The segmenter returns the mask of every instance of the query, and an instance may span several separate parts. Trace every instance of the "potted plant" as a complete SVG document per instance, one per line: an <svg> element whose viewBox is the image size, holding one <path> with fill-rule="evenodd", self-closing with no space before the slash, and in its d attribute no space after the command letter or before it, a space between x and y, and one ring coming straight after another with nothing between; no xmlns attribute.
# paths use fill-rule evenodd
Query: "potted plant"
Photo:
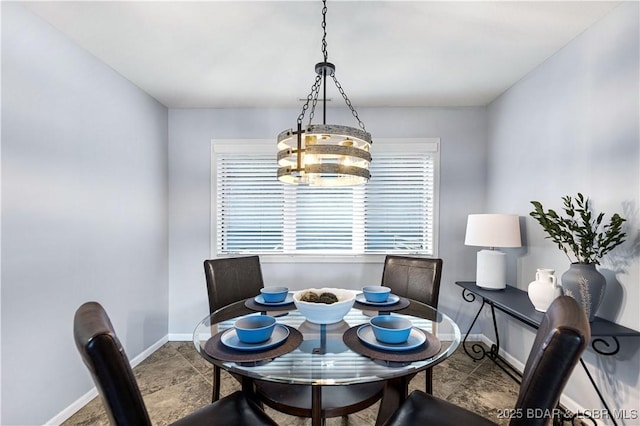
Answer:
<svg viewBox="0 0 640 426"><path fill-rule="evenodd" d="M588 199L579 192L576 197L562 196L564 215L560 215L551 209L545 211L541 203L537 201L531 201L535 209L530 214L543 228L547 235L567 256L572 263L570 269L563 274L561 279L564 293L573 297L584 307L591 322L603 298L606 281L604 276L597 271L595 266L600 264L600 259L616 247L624 242L626 235L622 230L622 224L626 220L616 213L612 215L607 224L603 222L605 213L593 214Z"/></svg>

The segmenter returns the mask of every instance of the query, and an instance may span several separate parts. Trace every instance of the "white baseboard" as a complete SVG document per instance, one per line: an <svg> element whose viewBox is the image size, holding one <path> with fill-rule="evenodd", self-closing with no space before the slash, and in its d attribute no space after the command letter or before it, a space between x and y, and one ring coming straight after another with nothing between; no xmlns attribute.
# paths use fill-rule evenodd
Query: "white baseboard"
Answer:
<svg viewBox="0 0 640 426"><path fill-rule="evenodd" d="M182 333L170 333L168 336L168 340L171 341L192 341L193 337L193 335L192 334Z"/></svg>
<svg viewBox="0 0 640 426"><path fill-rule="evenodd" d="M98 395L97 387L93 387L87 392L44 424L47 426L58 426L68 419ZM130 361L131 367L133 368L139 364L162 346L169 341L167 334Z"/></svg>
<svg viewBox="0 0 640 426"><path fill-rule="evenodd" d="M469 334L466 339L468 342L471 341L476 342L480 341L484 343L486 343L485 341L486 339L484 335L480 334ZM458 350L462 350L462 341L459 346ZM448 339L451 340L452 336ZM461 337L461 339L463 338L465 337ZM445 339L440 339L443 340Z"/></svg>
<svg viewBox="0 0 640 426"><path fill-rule="evenodd" d="M133 368L139 364L147 358L162 346L169 341L168 335L166 335L160 339L152 345L130 361L131 367Z"/></svg>
<svg viewBox="0 0 640 426"><path fill-rule="evenodd" d="M524 363L523 363L502 349L499 350L499 355L503 357L508 363L516 369L521 372L524 370ZM480 334L480 339L478 339L489 347L495 343L484 335Z"/></svg>
<svg viewBox="0 0 640 426"><path fill-rule="evenodd" d="M47 425L53 425L57 426L62 424L64 421L68 420L71 416L77 412L94 398L98 396L98 392L95 386L79 398L51 419L44 424Z"/></svg>

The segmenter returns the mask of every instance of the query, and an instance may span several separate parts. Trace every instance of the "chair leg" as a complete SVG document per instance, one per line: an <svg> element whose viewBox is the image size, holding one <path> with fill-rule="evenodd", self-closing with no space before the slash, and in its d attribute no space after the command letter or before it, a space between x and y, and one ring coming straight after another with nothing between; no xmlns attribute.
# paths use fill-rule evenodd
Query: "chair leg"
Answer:
<svg viewBox="0 0 640 426"><path fill-rule="evenodd" d="M220 389L221 375L221 371L219 367L214 365L213 370L213 377L212 402L217 402L220 398Z"/></svg>
<svg viewBox="0 0 640 426"><path fill-rule="evenodd" d="M433 390L432 387L432 368L429 368L425 370L425 392L430 395L431 395Z"/></svg>

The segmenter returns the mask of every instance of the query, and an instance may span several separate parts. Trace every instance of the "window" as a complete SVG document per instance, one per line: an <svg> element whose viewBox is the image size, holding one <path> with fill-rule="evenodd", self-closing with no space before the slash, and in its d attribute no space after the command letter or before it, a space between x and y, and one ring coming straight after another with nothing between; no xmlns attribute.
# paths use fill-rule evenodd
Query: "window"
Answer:
<svg viewBox="0 0 640 426"><path fill-rule="evenodd" d="M212 141L212 246L215 256L255 254L281 256L339 256L352 258L378 254L407 254L436 255L437 187L438 179L439 139L412 139L408 140L375 140L372 148L373 160L370 167L372 177L368 184L362 186L330 188L284 185L276 179L275 145L274 141Z"/></svg>

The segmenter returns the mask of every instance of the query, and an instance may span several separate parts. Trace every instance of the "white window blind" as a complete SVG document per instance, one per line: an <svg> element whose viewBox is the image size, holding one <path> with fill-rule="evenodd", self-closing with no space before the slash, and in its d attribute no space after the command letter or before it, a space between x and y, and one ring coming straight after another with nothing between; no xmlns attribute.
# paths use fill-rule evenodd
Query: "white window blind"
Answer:
<svg viewBox="0 0 640 426"><path fill-rule="evenodd" d="M258 145L242 150L242 144L234 142L233 149L225 149L214 141L213 160L213 213L215 256L242 254L326 255L411 254L435 255L438 143L412 144L391 143L374 151L374 159L370 166L372 177L368 184L362 186L329 188L285 185L277 180L275 154L272 144Z"/></svg>

